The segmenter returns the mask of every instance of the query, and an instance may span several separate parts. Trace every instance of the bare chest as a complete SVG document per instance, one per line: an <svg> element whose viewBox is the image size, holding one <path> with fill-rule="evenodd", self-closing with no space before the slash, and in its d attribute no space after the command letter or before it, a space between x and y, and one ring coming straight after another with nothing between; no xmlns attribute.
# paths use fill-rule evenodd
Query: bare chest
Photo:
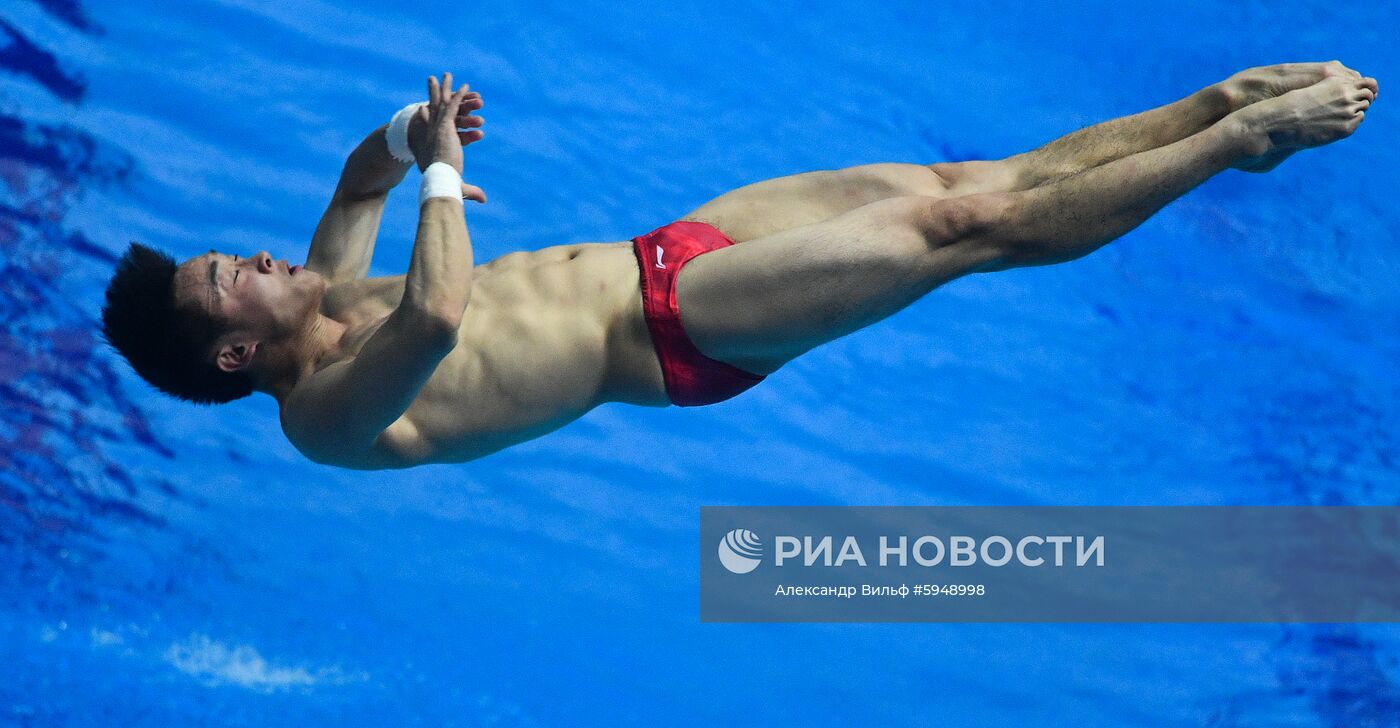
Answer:
<svg viewBox="0 0 1400 728"><path fill-rule="evenodd" d="M651 403L663 387L641 315L635 259L628 243L567 246L507 255L475 268L470 302L458 334L458 345L439 365L403 416L419 440L412 449L425 461L466 460L556 429L605 401L620 399ZM402 296L404 276L360 280L327 292L323 313L347 325L347 349L357 350L396 308Z"/></svg>

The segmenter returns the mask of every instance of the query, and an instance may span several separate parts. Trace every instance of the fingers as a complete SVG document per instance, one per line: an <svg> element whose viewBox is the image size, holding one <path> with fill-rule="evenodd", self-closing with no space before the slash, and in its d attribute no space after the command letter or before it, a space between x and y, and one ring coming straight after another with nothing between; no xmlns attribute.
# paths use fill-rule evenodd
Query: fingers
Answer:
<svg viewBox="0 0 1400 728"><path fill-rule="evenodd" d="M419 112L445 126L446 119L452 119L460 143L464 146L481 140L485 134L479 129L484 123L484 119L471 113L484 107L484 102L478 92L471 91L468 84L464 84L456 90L452 90L452 76L450 72L444 72L440 82L437 76L428 77L429 97L429 107Z"/></svg>
<svg viewBox="0 0 1400 728"><path fill-rule="evenodd" d="M482 118L471 113L480 110L484 105L479 95L473 93L463 100L456 112L455 120L457 128L472 128L481 126Z"/></svg>
<svg viewBox="0 0 1400 728"><path fill-rule="evenodd" d="M470 91L469 84L464 84L459 88L454 91L452 88L452 76L451 72L444 72L441 89L447 103L459 103L472 96L478 95Z"/></svg>
<svg viewBox="0 0 1400 728"><path fill-rule="evenodd" d="M464 84L463 86L455 91L450 91L441 102L445 111L450 115L454 117L460 116L461 112L461 107L465 102L473 97L473 93L469 91L469 86ZM450 81L451 75L448 73L444 75L445 80L443 86L444 90L450 90Z"/></svg>
<svg viewBox="0 0 1400 728"><path fill-rule="evenodd" d="M469 91L469 84L464 84L454 91L452 87L453 79L451 72L444 72L441 81L434 75L428 77L429 102L435 105L444 103L461 102L471 98L479 98L479 94Z"/></svg>
<svg viewBox="0 0 1400 728"><path fill-rule="evenodd" d="M471 92L465 96L461 104L460 109L465 111L478 110L484 107L484 103L479 94L475 92Z"/></svg>
<svg viewBox="0 0 1400 728"><path fill-rule="evenodd" d="M487 200L484 191L480 188L474 185L463 183L461 186L461 194L464 199L468 199L480 203L485 203Z"/></svg>

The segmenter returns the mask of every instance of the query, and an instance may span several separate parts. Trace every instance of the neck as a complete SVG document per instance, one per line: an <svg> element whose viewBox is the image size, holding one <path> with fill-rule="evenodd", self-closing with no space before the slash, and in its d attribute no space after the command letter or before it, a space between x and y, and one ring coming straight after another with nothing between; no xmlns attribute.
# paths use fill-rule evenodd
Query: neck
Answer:
<svg viewBox="0 0 1400 728"><path fill-rule="evenodd" d="M284 401L298 383L324 366L339 360L348 355L343 347L347 326L317 312L299 332L282 342L263 344L267 355L259 368L257 390L269 393L280 402Z"/></svg>

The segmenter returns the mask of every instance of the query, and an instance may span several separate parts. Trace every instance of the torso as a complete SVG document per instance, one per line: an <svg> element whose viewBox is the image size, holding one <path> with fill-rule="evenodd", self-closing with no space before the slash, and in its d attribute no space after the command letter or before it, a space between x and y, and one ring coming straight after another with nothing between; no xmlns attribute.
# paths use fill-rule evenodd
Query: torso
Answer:
<svg viewBox="0 0 1400 728"><path fill-rule="evenodd" d="M470 301L458 334L458 345L440 364L395 428L393 438L382 437L361 466L382 468L405 467L428 462L456 462L472 459L557 429L604 402L617 401L661 407L669 403L642 312L637 265L630 242L567 245L505 255L475 268ZM331 287L324 297L321 313L348 326L347 338L356 352L400 302L405 277L360 279Z"/></svg>

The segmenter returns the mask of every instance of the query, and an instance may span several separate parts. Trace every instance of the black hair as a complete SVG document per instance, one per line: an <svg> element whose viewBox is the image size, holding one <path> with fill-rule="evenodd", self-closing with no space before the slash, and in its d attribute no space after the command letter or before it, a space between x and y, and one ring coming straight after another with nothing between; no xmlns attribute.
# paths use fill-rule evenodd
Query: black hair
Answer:
<svg viewBox="0 0 1400 728"><path fill-rule="evenodd" d="M217 367L209 353L218 332L210 316L200 311L177 307L174 292L174 280L178 265L170 255L133 241L120 261L106 290L102 319L103 335L142 378L159 390L183 400L201 404L224 403L249 395L253 390L253 378L245 372L224 372Z"/></svg>

